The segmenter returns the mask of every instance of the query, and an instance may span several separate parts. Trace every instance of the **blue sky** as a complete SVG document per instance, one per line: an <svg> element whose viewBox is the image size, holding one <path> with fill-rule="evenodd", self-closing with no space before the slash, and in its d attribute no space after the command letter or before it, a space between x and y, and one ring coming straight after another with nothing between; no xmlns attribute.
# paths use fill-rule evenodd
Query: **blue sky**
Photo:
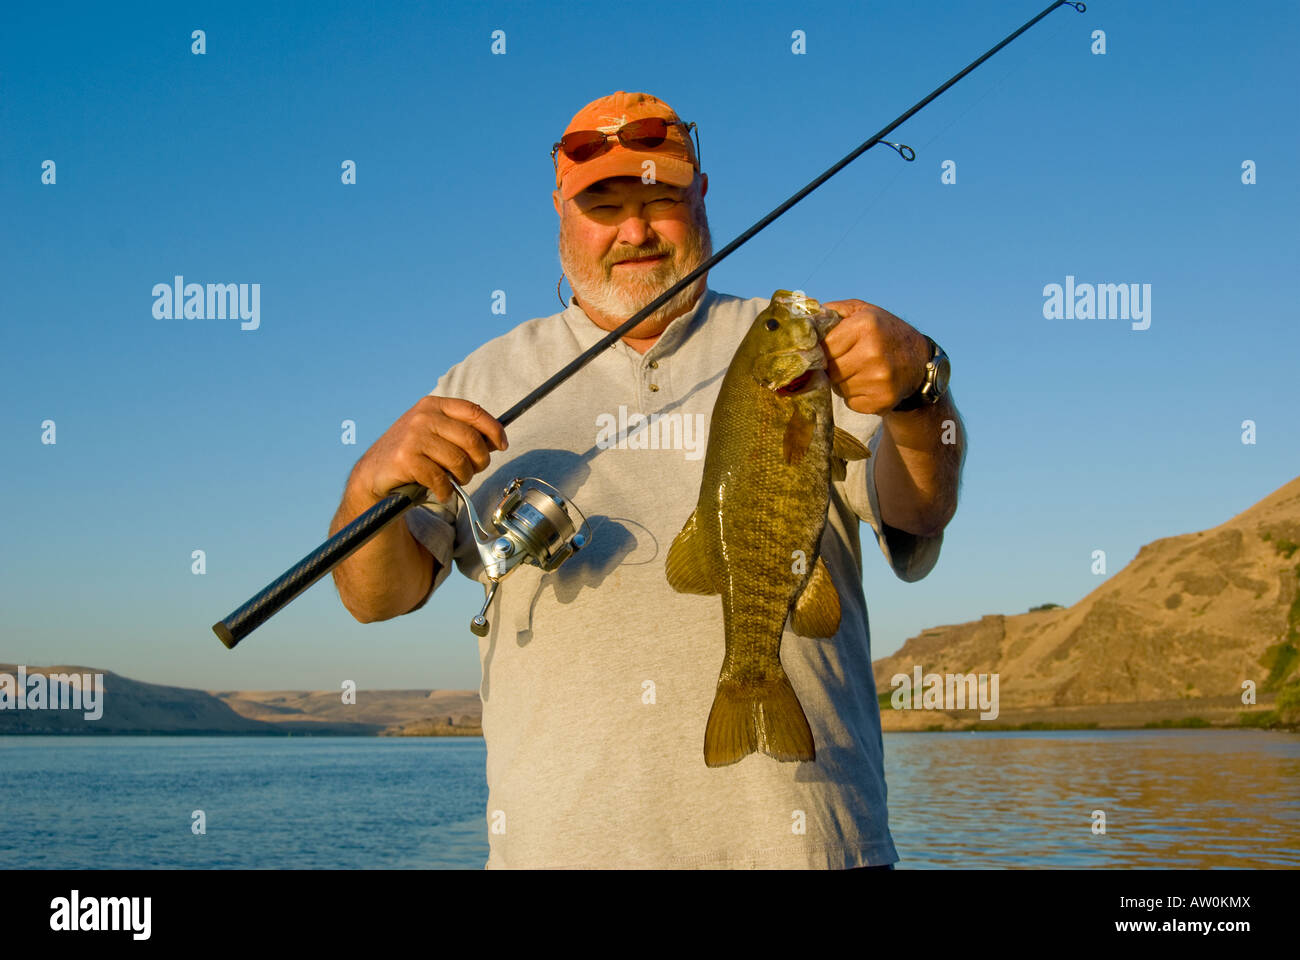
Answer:
<svg viewBox="0 0 1300 960"><path fill-rule="evenodd" d="M3 437L0 661L85 663L147 680L213 689L380 687L477 687L477 644L465 629L482 589L457 575L415 616L359 626L323 580L229 653L208 628L322 540L353 462L451 363L518 323L559 310L550 146L579 106L615 89L652 91L699 125L715 246L730 239L1046 4L1042 3L703 3L617 4L6 4L0 16L0 429ZM1078 600L1099 585L1090 554L1105 549L1112 576L1149 540L1219 525L1300 473L1300 435L1292 386L1297 348L1297 8L1290 4L1092 2L1084 15L1061 8L896 132L919 153L912 165L876 147L710 273L713 289L750 298L796 287L822 299L861 298L886 307L940 342L953 360L952 390L971 435L961 503L936 571L916 585L897 581L867 534L865 584L877 657L926 627ZM151 288L179 274L192 281L261 283L261 328L244 332L236 320L155 320ZM1043 287L1076 282L1151 284L1151 327L1136 332L1125 319L1044 320ZM340 443L341 420L357 421L357 446ZM191 30L206 30L206 55L191 54ZM339 183L343 160L356 161L357 185ZM490 312L494 289L507 291L507 316ZM190 573L193 549L206 551L207 574ZM489 53L494 29L506 31L506 55ZM806 31L807 54L790 53L793 30ZM41 444L43 420L57 422L57 444ZM1240 442L1244 419L1257 422L1257 444ZM1092 31L1105 30L1106 54L1090 53ZM57 183L41 184L43 161L56 161ZM1256 163L1257 184L1240 182L1244 160ZM956 164L957 183L940 183L945 160Z"/></svg>

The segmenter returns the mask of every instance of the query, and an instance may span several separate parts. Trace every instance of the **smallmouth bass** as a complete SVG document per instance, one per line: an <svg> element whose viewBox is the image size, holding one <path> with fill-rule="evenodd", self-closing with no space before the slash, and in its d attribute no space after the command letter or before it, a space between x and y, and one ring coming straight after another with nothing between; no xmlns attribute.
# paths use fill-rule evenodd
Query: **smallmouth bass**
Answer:
<svg viewBox="0 0 1300 960"><path fill-rule="evenodd" d="M743 338L724 377L712 415L698 504L669 550L666 565L667 582L678 592L722 597L726 651L705 733L704 754L708 767L729 765L758 750L780 761L814 761L815 746L808 720L779 659L783 631L790 614L795 634L828 639L837 632L841 614L839 597L820 551L832 480L845 477L845 461L869 457L866 446L833 423L831 387L821 340L841 317L811 298L779 289Z"/></svg>

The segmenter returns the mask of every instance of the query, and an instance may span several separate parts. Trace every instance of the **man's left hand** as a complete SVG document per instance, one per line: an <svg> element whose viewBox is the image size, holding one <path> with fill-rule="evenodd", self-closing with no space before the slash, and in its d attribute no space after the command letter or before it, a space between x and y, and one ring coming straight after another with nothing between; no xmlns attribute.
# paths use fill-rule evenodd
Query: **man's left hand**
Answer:
<svg viewBox="0 0 1300 960"><path fill-rule="evenodd" d="M828 361L828 373L833 387L844 399L849 408L859 413L883 415L888 413L901 401L919 389L925 378L925 369L930 357L929 345L922 334L905 322L882 308L858 299L823 302L844 317L828 333L823 342Z"/></svg>

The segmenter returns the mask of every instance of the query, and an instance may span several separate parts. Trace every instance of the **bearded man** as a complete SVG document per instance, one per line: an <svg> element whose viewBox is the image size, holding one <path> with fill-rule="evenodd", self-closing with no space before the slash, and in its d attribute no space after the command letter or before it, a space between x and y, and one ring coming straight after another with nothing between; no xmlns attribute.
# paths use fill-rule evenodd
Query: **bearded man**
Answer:
<svg viewBox="0 0 1300 960"><path fill-rule="evenodd" d="M480 646L491 868L887 868L898 859L888 826L878 701L873 680L858 526L866 521L899 579L915 582L932 570L955 507L965 436L947 385L948 361L936 344L884 309L858 299L825 302L845 317L824 338L836 421L871 452L834 483L821 552L841 597L842 618L834 639L810 641L787 632L781 658L816 737L815 761L781 763L761 755L715 769L704 764L700 749L723 653L723 614L716 598L674 593L664 576L667 550L697 502L709 416L734 350L769 299L730 296L708 289L706 273L664 304L511 427L511 443L488 410L504 410L712 255L704 201L709 180L699 167L698 132L655 96L619 91L582 107L553 148L560 261L574 294L562 312L521 324L458 362L360 458L349 478L331 534L405 482L422 483L432 496L333 569L341 600L359 622L379 621L419 610L456 565L470 579L487 581L465 512L447 477L458 480L483 516L513 477L541 477L580 505L591 525L592 542L552 573L522 564L499 587Z"/></svg>

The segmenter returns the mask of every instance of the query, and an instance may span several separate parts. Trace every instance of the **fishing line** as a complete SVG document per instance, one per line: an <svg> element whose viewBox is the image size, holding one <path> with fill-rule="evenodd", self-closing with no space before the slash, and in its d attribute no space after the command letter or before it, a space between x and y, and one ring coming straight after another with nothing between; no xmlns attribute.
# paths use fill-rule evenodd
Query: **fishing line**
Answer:
<svg viewBox="0 0 1300 960"><path fill-rule="evenodd" d="M976 68L1058 8L1066 5L1081 13L1087 9L1085 3L1074 0L1056 0L868 139L568 364L496 419L507 426L644 320L868 149L883 143L909 162L916 158L912 148L883 139ZM211 629L229 649L407 510L428 500L429 490L416 482L399 486ZM548 485L536 478L522 478L511 485L493 517L503 516L507 524L506 534L492 544L502 551L510 550L509 560L501 553L497 561L479 535L481 529L469 498L449 474L449 480L465 504L484 564L491 571L493 563L507 570L521 560L553 570L585 542L583 534L575 528L565 510L569 504L558 491L548 495L535 486L520 486L521 480ZM483 612L474 619L474 632L481 636L487 632ZM488 572L492 582L484 606L485 612L501 577Z"/></svg>
<svg viewBox="0 0 1300 960"><path fill-rule="evenodd" d="M973 109L994 92L1003 87L1008 79L1032 65L1036 66L1046 53L1038 53L1017 66L1013 67L968 105L964 110L924 144L917 153L922 154L937 140L968 115ZM900 168L897 172L866 206L851 225L832 246L823 258L804 280L799 289L808 290L809 282L850 234L854 232L865 217L892 188L899 178L906 172L906 168ZM1056 37L1060 37L1066 30L1064 24L1058 31Z"/></svg>

